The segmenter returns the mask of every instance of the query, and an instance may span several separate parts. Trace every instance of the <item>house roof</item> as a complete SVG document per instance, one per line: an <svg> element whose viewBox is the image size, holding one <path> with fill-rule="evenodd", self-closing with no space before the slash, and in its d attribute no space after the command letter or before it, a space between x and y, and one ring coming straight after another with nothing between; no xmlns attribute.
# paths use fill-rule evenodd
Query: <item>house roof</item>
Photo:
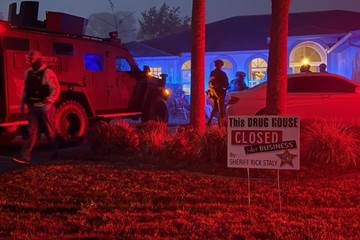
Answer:
<svg viewBox="0 0 360 240"><path fill-rule="evenodd" d="M131 43L126 43L125 46L130 52L134 57L143 57L162 56L172 56L172 54L170 54L161 50L150 46L140 42L129 42Z"/></svg>
<svg viewBox="0 0 360 240"><path fill-rule="evenodd" d="M271 15L253 15L251 16L242 16L234 17L212 23L206 24L206 51L210 52L223 51L261 50L268 48L267 39L270 35ZM326 34L347 33L360 28L360 12L343 11L336 10L332 11L308 12L289 14L289 36L321 35ZM167 53L178 55L181 53L191 51L191 30L189 30L156 39L142 42L144 44Z"/></svg>

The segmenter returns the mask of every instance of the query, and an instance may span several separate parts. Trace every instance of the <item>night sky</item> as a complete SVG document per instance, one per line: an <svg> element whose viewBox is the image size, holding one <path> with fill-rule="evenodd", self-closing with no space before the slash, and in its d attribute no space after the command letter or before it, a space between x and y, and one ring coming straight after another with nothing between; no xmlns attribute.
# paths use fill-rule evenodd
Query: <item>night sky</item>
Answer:
<svg viewBox="0 0 360 240"><path fill-rule="evenodd" d="M271 9L271 0L207 0L207 23L234 16L245 15L270 13ZM40 18L43 18L44 14L44 10L60 11L84 17L87 17L93 13L99 12L110 11L108 0L40 0L41 6ZM360 0L292 0L292 5L291 12L325 10L350 10L360 12ZM191 15L191 6L192 0L113 0L114 3L117 10L122 10L134 12L140 15L140 12L153 6L158 6L165 2L172 6L180 6L183 15ZM14 0L0 0L0 11L7 18L8 4L14 2ZM15 2L21 2L20 0Z"/></svg>

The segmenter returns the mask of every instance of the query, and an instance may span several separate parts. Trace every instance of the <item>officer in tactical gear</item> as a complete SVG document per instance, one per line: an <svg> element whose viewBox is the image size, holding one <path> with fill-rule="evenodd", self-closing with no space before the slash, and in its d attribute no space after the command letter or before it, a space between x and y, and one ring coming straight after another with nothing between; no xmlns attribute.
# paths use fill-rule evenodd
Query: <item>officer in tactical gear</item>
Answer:
<svg viewBox="0 0 360 240"><path fill-rule="evenodd" d="M322 73L328 73L327 70L327 65L324 63L323 63L319 65L319 72Z"/></svg>
<svg viewBox="0 0 360 240"><path fill-rule="evenodd" d="M303 64L305 65L301 65L300 69L300 73L311 73L311 65L309 64Z"/></svg>
<svg viewBox="0 0 360 240"><path fill-rule="evenodd" d="M214 62L215 64L215 70L212 71L210 75L209 88L210 89L206 92L212 101L212 109L209 120L208 119L207 125L209 126L211 123L212 119L218 111L218 126L221 127L223 126L223 121L225 110L225 104L224 102L226 94L227 88L229 87L229 83L228 78L226 74L222 69L224 62L219 59Z"/></svg>
<svg viewBox="0 0 360 240"><path fill-rule="evenodd" d="M29 127L28 125L28 138L22 149L21 153L18 157L14 157L13 160L19 163L26 164L31 164L31 154L36 142L38 135L40 126L44 126L45 133L54 150L52 158L57 158L57 149L56 132L54 124L54 110L55 112L54 104L57 100L60 94L60 86L56 74L43 63L41 53L38 51L30 51L26 57L28 62L31 66L25 73L25 79L24 88L20 108L21 113L25 113L25 104L28 108Z"/></svg>
<svg viewBox="0 0 360 240"><path fill-rule="evenodd" d="M245 82L246 73L241 71L237 71L239 72L236 72L236 79L235 79L231 81L231 90L234 91L240 91L248 89L248 87Z"/></svg>

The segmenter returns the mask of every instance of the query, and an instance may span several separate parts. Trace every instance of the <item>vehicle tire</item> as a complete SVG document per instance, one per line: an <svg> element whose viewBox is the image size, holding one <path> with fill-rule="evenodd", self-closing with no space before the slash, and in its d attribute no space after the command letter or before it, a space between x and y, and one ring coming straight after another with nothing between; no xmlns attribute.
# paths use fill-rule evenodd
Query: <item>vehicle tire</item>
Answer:
<svg viewBox="0 0 360 240"><path fill-rule="evenodd" d="M58 135L61 141L67 143L74 144L79 143L83 139L87 132L88 126L88 119L87 114L84 108L80 103L73 101L67 101L58 106L55 115L55 127Z"/></svg>
<svg viewBox="0 0 360 240"><path fill-rule="evenodd" d="M159 99L155 101L154 102L151 106L150 110L149 111L143 119L145 121L153 120L155 121L159 121L167 123L169 118L169 113L168 108L166 103L163 99Z"/></svg>
<svg viewBox="0 0 360 240"><path fill-rule="evenodd" d="M265 115L266 111L266 108L263 108L259 110L256 114L257 115Z"/></svg>

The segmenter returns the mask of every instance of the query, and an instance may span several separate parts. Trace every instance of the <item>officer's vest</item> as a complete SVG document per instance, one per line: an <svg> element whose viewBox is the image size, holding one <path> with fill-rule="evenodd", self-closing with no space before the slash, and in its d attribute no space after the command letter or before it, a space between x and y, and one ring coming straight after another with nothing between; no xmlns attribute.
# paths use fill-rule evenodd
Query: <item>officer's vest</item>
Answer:
<svg viewBox="0 0 360 240"><path fill-rule="evenodd" d="M227 83L226 74L221 70L213 70L211 73L211 77L213 77L214 90L216 93L217 97L224 97L226 94Z"/></svg>
<svg viewBox="0 0 360 240"><path fill-rule="evenodd" d="M50 89L48 85L44 85L43 83L43 79L45 72L48 69L46 68L40 71L36 72L32 70L29 71L27 75L25 90L26 90L27 96L26 102L30 104L41 102L43 102L50 94Z"/></svg>

